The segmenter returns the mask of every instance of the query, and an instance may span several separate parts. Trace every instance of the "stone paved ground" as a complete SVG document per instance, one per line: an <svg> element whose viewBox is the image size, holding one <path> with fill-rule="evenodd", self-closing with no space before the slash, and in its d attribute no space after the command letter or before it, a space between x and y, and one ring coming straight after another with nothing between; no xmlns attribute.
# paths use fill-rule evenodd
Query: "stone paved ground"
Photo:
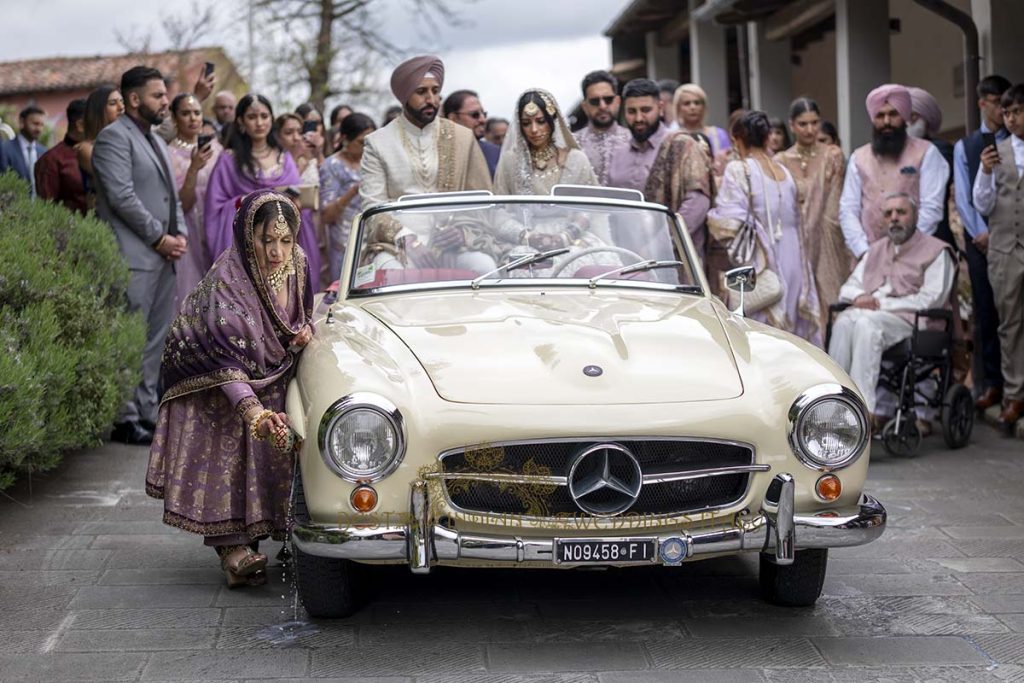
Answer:
<svg viewBox="0 0 1024 683"><path fill-rule="evenodd" d="M283 647L260 637L268 628L294 618L291 593L278 567L264 589L226 591L212 554L192 537L159 524L159 504L142 493L146 449L109 445L70 458L60 469L0 497L0 680L21 682L78 680L223 681L324 679L338 681L552 681L577 683L704 682L1024 681L1024 445L979 424L973 445L951 453L933 436L917 460L894 460L878 452L872 465L869 489L885 502L891 514L887 535L870 546L833 552L823 599L811 609L777 609L758 601L754 558L709 561L672 569L596 572L439 570L423 578L399 569L380 576L373 601L350 620L316 624L319 630Z"/></svg>

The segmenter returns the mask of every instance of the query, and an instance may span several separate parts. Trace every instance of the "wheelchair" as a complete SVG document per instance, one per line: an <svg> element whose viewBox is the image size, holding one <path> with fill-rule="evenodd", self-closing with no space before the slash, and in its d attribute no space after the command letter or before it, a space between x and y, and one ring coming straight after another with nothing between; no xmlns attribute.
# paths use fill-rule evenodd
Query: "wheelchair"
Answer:
<svg viewBox="0 0 1024 683"><path fill-rule="evenodd" d="M975 412L972 394L965 385L955 382L953 375L953 313L946 309L916 310L912 336L883 351L878 385L895 395L897 408L894 417L885 424L880 435L883 446L890 455L909 458L916 456L922 439L914 409L927 406L939 411L943 438L948 448L957 449L966 445L973 429ZM852 304L839 303L830 305L826 333L826 350L829 345L834 318Z"/></svg>

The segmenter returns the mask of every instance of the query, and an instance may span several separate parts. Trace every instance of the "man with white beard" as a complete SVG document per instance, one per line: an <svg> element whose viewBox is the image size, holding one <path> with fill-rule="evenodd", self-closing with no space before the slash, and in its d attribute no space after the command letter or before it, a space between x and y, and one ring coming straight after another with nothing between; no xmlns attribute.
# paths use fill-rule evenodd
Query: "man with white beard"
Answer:
<svg viewBox="0 0 1024 683"><path fill-rule="evenodd" d="M918 219L916 203L908 193L890 193L880 204L887 236L873 242L840 291L840 300L852 305L838 315L833 326L828 353L850 375L863 395L875 429L883 425L886 417L876 414L876 393L883 351L912 335L915 310L949 307L954 271L954 262L947 244L914 228Z"/></svg>

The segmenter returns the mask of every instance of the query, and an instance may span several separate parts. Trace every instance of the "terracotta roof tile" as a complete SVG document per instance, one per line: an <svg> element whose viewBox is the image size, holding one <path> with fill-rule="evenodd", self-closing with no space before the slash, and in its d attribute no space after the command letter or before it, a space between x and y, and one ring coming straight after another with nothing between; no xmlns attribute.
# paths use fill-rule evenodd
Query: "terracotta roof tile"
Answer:
<svg viewBox="0 0 1024 683"><path fill-rule="evenodd" d="M123 72L136 65L143 64L155 67L166 75L174 75L180 65L197 64L208 59L213 52L216 58L209 61L221 61L226 59L221 48L198 48L181 52L170 52L84 57L62 57L4 62L0 62L0 96L93 88L104 83L118 83Z"/></svg>

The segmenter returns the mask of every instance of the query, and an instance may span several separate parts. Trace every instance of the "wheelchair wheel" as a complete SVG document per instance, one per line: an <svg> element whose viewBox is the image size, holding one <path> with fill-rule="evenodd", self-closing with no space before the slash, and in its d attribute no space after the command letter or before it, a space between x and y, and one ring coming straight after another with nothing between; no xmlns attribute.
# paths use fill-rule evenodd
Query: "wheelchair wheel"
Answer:
<svg viewBox="0 0 1024 683"><path fill-rule="evenodd" d="M923 437L917 426L915 418L911 411L910 415L904 417L897 432L895 418L888 421L882 431L881 438L885 449L891 456L909 458L916 457L918 448Z"/></svg>
<svg viewBox="0 0 1024 683"><path fill-rule="evenodd" d="M954 384L948 389L944 398L941 414L941 420L943 436L947 446L952 449L957 449L966 445L972 432L974 420L974 402L970 391L963 384Z"/></svg>

